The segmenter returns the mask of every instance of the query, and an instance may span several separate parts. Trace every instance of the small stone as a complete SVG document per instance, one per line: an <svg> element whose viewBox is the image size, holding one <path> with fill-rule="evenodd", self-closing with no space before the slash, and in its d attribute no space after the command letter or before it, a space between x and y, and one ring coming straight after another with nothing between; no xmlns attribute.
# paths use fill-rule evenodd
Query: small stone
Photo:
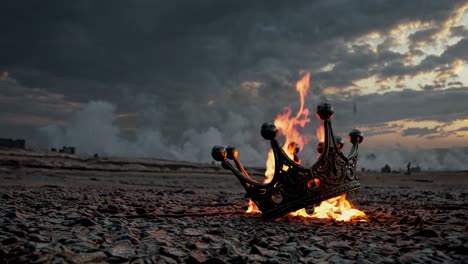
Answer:
<svg viewBox="0 0 468 264"><path fill-rule="evenodd" d="M100 250L95 247L97 247L95 244L86 242L79 242L77 243L69 244L68 247L70 250L76 253L90 253L95 252Z"/></svg>
<svg viewBox="0 0 468 264"><path fill-rule="evenodd" d="M277 258L269 258L266 263L271 264L280 264L280 260Z"/></svg>
<svg viewBox="0 0 468 264"><path fill-rule="evenodd" d="M210 247L210 245L205 243L197 242L193 245L195 245L195 248L200 249L209 249Z"/></svg>
<svg viewBox="0 0 468 264"><path fill-rule="evenodd" d="M405 216L401 218L397 223L401 225L401 224L405 224L410 222L410 218L409 216Z"/></svg>
<svg viewBox="0 0 468 264"><path fill-rule="evenodd" d="M297 247L297 242L291 242L286 244L280 248L281 251L290 252L297 252L298 248Z"/></svg>
<svg viewBox="0 0 468 264"><path fill-rule="evenodd" d="M118 237L117 240L128 240L134 244L135 244L135 245L140 243L140 240L138 238L131 234L125 234L123 235Z"/></svg>
<svg viewBox="0 0 468 264"><path fill-rule="evenodd" d="M84 218L82 219L81 219L75 222L73 225L80 225L85 227L89 227L97 225L97 223L92 220L88 218Z"/></svg>
<svg viewBox="0 0 468 264"><path fill-rule="evenodd" d="M205 264L225 264L228 263L219 258L215 257L213 258L211 258L206 261Z"/></svg>
<svg viewBox="0 0 468 264"><path fill-rule="evenodd" d="M206 234L204 235L203 235L202 239L204 242L213 243L219 242L221 239L220 237L213 235Z"/></svg>
<svg viewBox="0 0 468 264"><path fill-rule="evenodd" d="M29 216L18 211L11 211L9 212L4 216L11 218L24 219L28 217Z"/></svg>
<svg viewBox="0 0 468 264"><path fill-rule="evenodd" d="M350 264L354 262L351 260L345 259L341 257L338 255L334 255L332 256L328 259L328 263L335 264Z"/></svg>
<svg viewBox="0 0 468 264"><path fill-rule="evenodd" d="M345 241L333 241L329 243L328 246L336 249L342 249L347 250L351 249L351 248L347 242Z"/></svg>
<svg viewBox="0 0 468 264"><path fill-rule="evenodd" d="M158 256L158 257L157 261L153 261L153 263L161 263L165 264L163 263L172 264L176 264L179 262L170 257L165 256L161 255L163 256Z"/></svg>
<svg viewBox="0 0 468 264"><path fill-rule="evenodd" d="M422 261L416 256L413 253L409 252L399 257L399 262L404 264L409 263L407 264L414 263L425 263Z"/></svg>
<svg viewBox="0 0 468 264"><path fill-rule="evenodd" d="M127 259L128 259L135 255L136 254L135 249L131 242L127 240L122 240L124 241L120 241L115 245L111 247L106 250L106 254L111 257L111 256L116 257Z"/></svg>
<svg viewBox="0 0 468 264"><path fill-rule="evenodd" d="M13 199L14 197L10 195L5 193L6 194L4 194L0 197L3 199L10 200L8 199Z"/></svg>
<svg viewBox="0 0 468 264"><path fill-rule="evenodd" d="M140 249L141 247L141 252L146 255L154 255L159 253L159 246L156 240L152 238L143 238L145 239L141 240Z"/></svg>
<svg viewBox="0 0 468 264"><path fill-rule="evenodd" d="M98 252L88 253L84 253L78 254L70 258L70 262L75 263L89 263L104 262L107 260L107 256L104 252L100 251L96 251Z"/></svg>
<svg viewBox="0 0 468 264"><path fill-rule="evenodd" d="M45 237L38 234L31 234L29 236L28 234L28 238L32 241L39 242L49 242L50 240Z"/></svg>
<svg viewBox="0 0 468 264"><path fill-rule="evenodd" d="M269 241L266 239L265 238L261 238L259 242L258 241L257 245L264 248L268 248L269 244Z"/></svg>
<svg viewBox="0 0 468 264"><path fill-rule="evenodd" d="M321 259L327 256L327 254L321 249L313 245L309 246L302 246L300 249L304 256L309 257L307 258Z"/></svg>
<svg viewBox="0 0 468 264"><path fill-rule="evenodd" d="M239 248L228 242L222 247L221 251L222 249L223 254L227 254L231 256L237 256L241 255L241 250L240 252Z"/></svg>
<svg viewBox="0 0 468 264"><path fill-rule="evenodd" d="M187 255L186 253L175 248L165 247L167 246L161 246L161 253L171 257L181 258L186 256Z"/></svg>
<svg viewBox="0 0 468 264"><path fill-rule="evenodd" d="M119 209L116 205L110 204L109 204L107 208L110 210L114 211L118 211Z"/></svg>
<svg viewBox="0 0 468 264"><path fill-rule="evenodd" d="M36 234L40 234L40 230L38 228L30 227L32 228L27 228L27 233L32 234L32 233Z"/></svg>
<svg viewBox="0 0 468 264"><path fill-rule="evenodd" d="M251 247L250 254L254 254L265 255L267 253L267 249L261 247L256 245L254 245Z"/></svg>
<svg viewBox="0 0 468 264"><path fill-rule="evenodd" d="M251 245L255 245L261 240L257 237L255 237L249 241L248 244Z"/></svg>
<svg viewBox="0 0 468 264"><path fill-rule="evenodd" d="M185 244L186 248L193 250L193 249L197 249L197 245L193 243L193 242L189 240L189 242L188 240Z"/></svg>
<svg viewBox="0 0 468 264"><path fill-rule="evenodd" d="M68 245L66 244L71 244L78 243L78 240L67 238L64 237L57 240L57 242L61 244Z"/></svg>
<svg viewBox="0 0 468 264"><path fill-rule="evenodd" d="M149 262L146 262L145 258L137 258L133 260L129 263L132 264L145 264Z"/></svg>
<svg viewBox="0 0 468 264"><path fill-rule="evenodd" d="M23 238L28 234L22 230L16 229L11 229L10 232L15 235L19 237Z"/></svg>
<svg viewBox="0 0 468 264"><path fill-rule="evenodd" d="M9 237L3 240L2 243L4 245L8 245L18 242L18 238L16 236L12 236L10 237Z"/></svg>
<svg viewBox="0 0 468 264"><path fill-rule="evenodd" d="M187 264L197 264L206 262L207 258L206 257L203 253L202 251L198 250L192 250L189 254L189 256L187 260L186 261Z"/></svg>
<svg viewBox="0 0 468 264"><path fill-rule="evenodd" d="M187 228L183 230L183 234L189 236L199 236L202 234L199 231L193 228Z"/></svg>
<svg viewBox="0 0 468 264"><path fill-rule="evenodd" d="M138 208L135 208L135 212L140 215L143 215L148 213L148 211L144 208L140 207L136 207Z"/></svg>
<svg viewBox="0 0 468 264"><path fill-rule="evenodd" d="M73 256L74 253L65 246L63 245L62 244L59 248L61 249L61 255L65 257L69 257Z"/></svg>
<svg viewBox="0 0 468 264"><path fill-rule="evenodd" d="M440 251L435 251L434 257L435 256L442 259L446 260L450 260L450 256L449 258L447 255Z"/></svg>
<svg viewBox="0 0 468 264"><path fill-rule="evenodd" d="M373 263L365 259L363 255L361 254L359 254L356 259L356 264L371 264Z"/></svg>
<svg viewBox="0 0 468 264"><path fill-rule="evenodd" d="M437 237L439 236L434 230L430 229L425 229L421 230L411 235L414 236L420 236L429 238L430 237Z"/></svg>

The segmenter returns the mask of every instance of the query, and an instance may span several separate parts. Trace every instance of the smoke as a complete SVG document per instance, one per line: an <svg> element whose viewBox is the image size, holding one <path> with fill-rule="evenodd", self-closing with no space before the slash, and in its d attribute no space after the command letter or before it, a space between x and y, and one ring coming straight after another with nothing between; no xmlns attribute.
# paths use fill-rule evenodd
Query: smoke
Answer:
<svg viewBox="0 0 468 264"><path fill-rule="evenodd" d="M413 150L395 149L365 150L361 151L358 166L370 170L379 170L387 164L395 171L402 171L406 170L406 166L410 162L412 167L420 166L422 170L441 170L445 171L458 170L468 170L468 165L466 162L468 159L468 148L454 148L450 149L425 149Z"/></svg>
<svg viewBox="0 0 468 264"><path fill-rule="evenodd" d="M54 125L41 128L41 132L45 133L52 146L69 145L73 145L85 152L90 153L119 154L124 152L127 142L118 136L119 129L113 125L115 118L115 107L107 102L92 101L81 110L77 112L73 121L69 127L64 128Z"/></svg>
<svg viewBox="0 0 468 264"><path fill-rule="evenodd" d="M172 134L165 133L161 124L165 122L161 115L150 115L152 124L139 128L135 132L135 139L130 139L122 136L122 130L116 123L117 119L116 108L113 104L103 101L91 101L78 111L68 126L62 127L55 125L51 125L40 128L40 132L46 139L48 147L75 146L80 153L92 154L96 153L106 156L116 156L158 158L199 162L207 163L213 161L210 155L211 149L214 145L233 145L239 149L241 162L251 166L264 166L269 146L268 141L263 140L259 134L260 121L255 117L255 124L248 118L240 114L229 111L219 117L222 121L218 121L215 113L210 115L220 125L216 126L193 125L197 122L189 124L178 134L177 138ZM373 170L380 170L386 163L394 170L404 170L409 161L413 167L418 165L424 170L468 170L466 162L468 151L464 148L419 150L415 151L400 149L371 150L362 146L358 167ZM309 142L299 154L304 165L309 166L316 161L315 146L318 142L311 136ZM146 105L146 113L157 113L156 105ZM303 129L302 134L313 134L314 128L310 124ZM350 146L348 142L343 152L346 153Z"/></svg>
<svg viewBox="0 0 468 264"><path fill-rule="evenodd" d="M116 124L117 117L116 108L113 104L103 101L91 101L78 111L69 126L63 127L51 125L40 128L40 133L47 139L47 147L74 146L79 152L90 154L96 153L107 156L146 157L150 157L201 162L210 162L212 159L210 155L211 149L214 145L233 143L241 150L243 160L247 164L258 164L258 161L264 160L263 155L259 154L258 148L252 146L249 142L253 139L252 134L245 129L248 123L246 118L238 114L229 112L222 130L211 126L204 128L187 128L181 133L180 140L175 140L170 136L163 134L156 123L149 127L143 127L135 131L136 136L134 140L123 137L120 129Z"/></svg>

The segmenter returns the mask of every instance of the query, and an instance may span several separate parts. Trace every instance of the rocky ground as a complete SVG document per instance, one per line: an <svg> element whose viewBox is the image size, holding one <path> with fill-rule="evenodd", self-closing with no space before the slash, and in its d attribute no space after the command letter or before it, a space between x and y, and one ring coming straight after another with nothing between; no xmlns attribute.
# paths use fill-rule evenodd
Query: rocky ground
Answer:
<svg viewBox="0 0 468 264"><path fill-rule="evenodd" d="M361 173L362 190L349 197L356 206L367 213L369 221L348 223L295 217L266 221L259 216L244 214L247 201L235 177L211 166L158 161L106 160L110 165L101 165L102 160L80 159L65 155L52 155L47 158L0 151L0 263L63 263L111 262L126 263L258 263L356 263L468 263L468 172L437 172L407 175L399 174Z"/></svg>

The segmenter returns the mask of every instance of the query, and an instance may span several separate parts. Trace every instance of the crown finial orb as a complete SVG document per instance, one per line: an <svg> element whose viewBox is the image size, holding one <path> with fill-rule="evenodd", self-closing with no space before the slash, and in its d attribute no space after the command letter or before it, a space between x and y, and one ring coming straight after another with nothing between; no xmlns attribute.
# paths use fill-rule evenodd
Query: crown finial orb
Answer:
<svg viewBox="0 0 468 264"><path fill-rule="evenodd" d="M332 105L328 103L322 102L317 106L316 113L317 117L318 117L322 120L331 119L334 113L334 109Z"/></svg>
<svg viewBox="0 0 468 264"><path fill-rule="evenodd" d="M272 123L264 123L261 128L261 134L264 139L268 140L272 140L276 137L278 130L276 126Z"/></svg>
<svg viewBox="0 0 468 264"><path fill-rule="evenodd" d="M226 150L221 146L214 146L212 149L212 150L211 154L214 160L218 161L222 161L226 158L227 154Z"/></svg>
<svg viewBox="0 0 468 264"><path fill-rule="evenodd" d="M344 144L344 140L339 136L335 136L335 140L339 149L341 150L343 148Z"/></svg>
<svg viewBox="0 0 468 264"><path fill-rule="evenodd" d="M357 142L358 143L362 143L363 139L363 133L359 130L357 129L353 129L349 134L349 141L353 144Z"/></svg>
<svg viewBox="0 0 468 264"><path fill-rule="evenodd" d="M239 153L238 149L234 148L236 147L228 146L226 149L227 154L227 158L231 160L233 160L237 158L238 158Z"/></svg>

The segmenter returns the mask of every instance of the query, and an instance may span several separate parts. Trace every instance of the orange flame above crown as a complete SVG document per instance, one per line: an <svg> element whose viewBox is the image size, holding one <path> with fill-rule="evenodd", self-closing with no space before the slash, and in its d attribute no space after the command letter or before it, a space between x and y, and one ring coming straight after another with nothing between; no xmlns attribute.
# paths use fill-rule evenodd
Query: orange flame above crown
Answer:
<svg viewBox="0 0 468 264"><path fill-rule="evenodd" d="M292 112L291 108L287 107L284 113L278 114L273 124L278 128L279 133L285 137L285 142L283 146L283 149L290 159L294 161L294 154L293 149L288 149L288 146L293 142L297 144L301 150L307 142L306 138L302 137L298 130L298 127L303 127L310 121L308 108L304 108L305 97L307 94L309 88L310 78L310 73L306 73L296 84L296 91L298 91L300 98L300 108L294 117L290 117ZM265 182L270 182L274 174L275 166L274 155L272 150L269 150L267 161L266 160Z"/></svg>

